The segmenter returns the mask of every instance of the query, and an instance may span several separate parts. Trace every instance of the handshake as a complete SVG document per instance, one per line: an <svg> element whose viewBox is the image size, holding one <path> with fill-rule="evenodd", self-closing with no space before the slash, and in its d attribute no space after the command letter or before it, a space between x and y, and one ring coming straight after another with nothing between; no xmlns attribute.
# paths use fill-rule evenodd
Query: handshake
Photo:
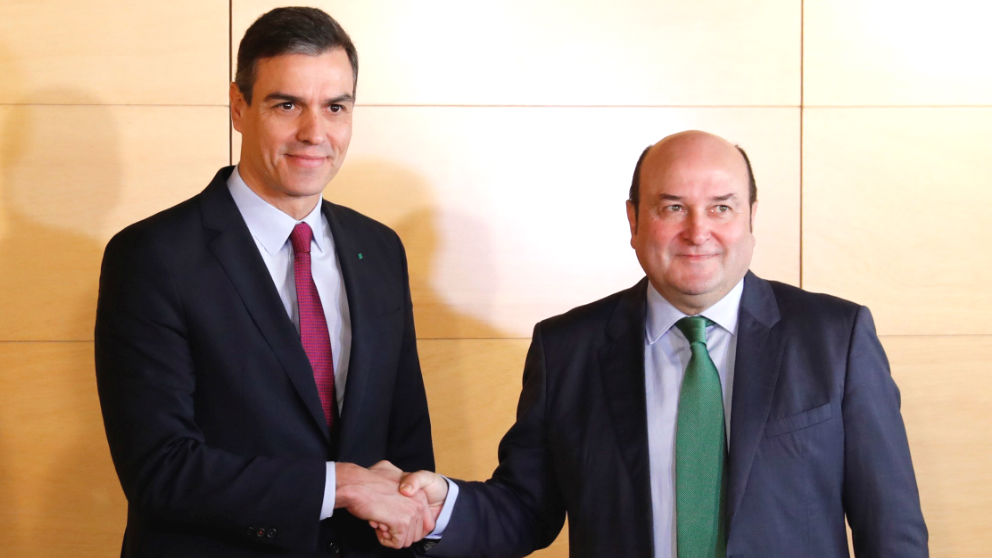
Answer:
<svg viewBox="0 0 992 558"><path fill-rule="evenodd" d="M430 471L405 473L388 461L381 461L367 469L351 463L335 463L336 484L335 508L345 508L354 516L368 521L373 528L381 545L396 549L408 547L422 539L433 530L448 493L448 483L444 478Z"/></svg>

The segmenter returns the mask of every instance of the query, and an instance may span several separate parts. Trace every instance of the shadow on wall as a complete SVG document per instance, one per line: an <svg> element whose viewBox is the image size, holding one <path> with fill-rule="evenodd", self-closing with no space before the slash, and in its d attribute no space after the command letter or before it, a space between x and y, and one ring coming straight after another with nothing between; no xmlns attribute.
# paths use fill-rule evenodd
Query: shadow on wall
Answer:
<svg viewBox="0 0 992 558"><path fill-rule="evenodd" d="M77 90L47 90L23 97L19 104L1 107L0 182L2 234L0 241L0 341L41 341L33 343L5 343L0 412L0 501L4 501L5 530L15 538L3 547L9 554L109 554L118 552L123 524L123 498L110 461L97 399L91 342L103 241L99 237L100 226L117 201L121 186L119 137L113 111ZM81 98L78 105L31 105L36 98Z"/></svg>
<svg viewBox="0 0 992 558"><path fill-rule="evenodd" d="M455 283L452 289L467 288L470 284L472 292L492 292L498 279L492 266L468 268L468 260L460 259L454 250L467 246L476 253L488 251L487 232L484 224L462 215L446 211L443 200L437 200L431 188L420 176L391 161L367 159L350 159L325 192L326 199L351 207L392 227L401 237L407 252L418 339L506 338L510 334L478 317L492 301L475 299L470 302L475 316L454 306L450 301L460 298L440 291L438 285ZM459 241L445 244L445 238L455 238ZM481 258L475 257L471 261L478 262Z"/></svg>
<svg viewBox="0 0 992 558"><path fill-rule="evenodd" d="M471 292L491 292L497 278L493 268L467 268L469 261L479 262L480 258L460 259L444 241L456 235L459 241L448 243L486 252L485 226L462 216L445 213L443 200L437 200L430 186L418 175L399 165L385 160L355 158L345 163L341 172L325 192L327 199L360 211L392 227L400 236L406 249L420 354L432 419L438 467L449 474L471 471L475 475L487 475L492 470L498 438L512 422L515 397L502 405L491 398L481 401L471 395L478 390L479 374L498 375L517 390L523 362L504 368L482 361L485 355L458 341L468 339L507 339L511 334L475 316L492 303L488 300L472 300L473 315L449 302L459 298L438 290L443 278L455 287L472 284ZM485 415L506 415L490 439L463 439L479 421L480 411Z"/></svg>

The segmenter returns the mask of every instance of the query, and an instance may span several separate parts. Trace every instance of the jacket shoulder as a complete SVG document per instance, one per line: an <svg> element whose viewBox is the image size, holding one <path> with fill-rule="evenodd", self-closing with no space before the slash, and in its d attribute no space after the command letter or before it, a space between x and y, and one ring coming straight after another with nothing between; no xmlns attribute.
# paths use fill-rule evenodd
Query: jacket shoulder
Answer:
<svg viewBox="0 0 992 558"><path fill-rule="evenodd" d="M558 340L566 343L591 342L603 335L612 327L619 327L622 331L632 326L636 329L642 327L644 318L646 279L643 279L632 287L616 292L598 300L576 307L564 313L543 320L535 326L535 332L540 331L547 342Z"/></svg>
<svg viewBox="0 0 992 558"><path fill-rule="evenodd" d="M782 282L761 280L766 284L774 299L781 325L800 330L820 332L833 329L840 326L846 329L853 327L859 316L870 316L870 312L862 305L833 295L808 291Z"/></svg>
<svg viewBox="0 0 992 558"><path fill-rule="evenodd" d="M108 243L106 249L107 253L123 249L163 250L167 252L174 248L189 246L185 241L186 236L203 228L192 226L199 222L199 213L197 209L197 195L174 206L159 212L129 225L114 235Z"/></svg>

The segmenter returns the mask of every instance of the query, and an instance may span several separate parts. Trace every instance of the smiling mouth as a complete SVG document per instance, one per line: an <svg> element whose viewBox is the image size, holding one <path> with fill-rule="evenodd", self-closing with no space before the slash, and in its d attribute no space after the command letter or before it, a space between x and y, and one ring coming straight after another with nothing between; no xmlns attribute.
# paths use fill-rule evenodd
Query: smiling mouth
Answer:
<svg viewBox="0 0 992 558"><path fill-rule="evenodd" d="M293 163L301 166L312 167L320 166L329 159L329 156L321 155L308 155L286 154L287 159Z"/></svg>
<svg viewBox="0 0 992 558"><path fill-rule="evenodd" d="M719 254L678 254L677 257L687 260L691 262L695 262L704 261L709 259L716 258Z"/></svg>

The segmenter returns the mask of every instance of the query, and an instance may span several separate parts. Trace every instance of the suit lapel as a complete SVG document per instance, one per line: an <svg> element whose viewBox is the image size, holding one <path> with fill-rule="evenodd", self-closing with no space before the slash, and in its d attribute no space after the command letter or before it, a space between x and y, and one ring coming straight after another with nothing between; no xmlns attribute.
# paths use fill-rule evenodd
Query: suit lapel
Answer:
<svg viewBox="0 0 992 558"><path fill-rule="evenodd" d="M649 487L650 483L647 431L647 421L644 382L644 330L647 278L624 292L607 326L606 342L599 352L599 367L602 374L601 384L616 434L620 451L636 486ZM647 535L651 534L650 491L646 488L640 492L644 497L636 504L645 512Z"/></svg>
<svg viewBox="0 0 992 558"><path fill-rule="evenodd" d="M312 417L329 440L328 428L314 383L312 369L300 342L299 336L287 313L248 229L228 191L226 182L232 167L220 171L201 196L201 207L205 229L215 231L209 246L237 291L254 322L272 349Z"/></svg>
<svg viewBox="0 0 992 558"><path fill-rule="evenodd" d="M338 456L362 455L355 447L364 443L362 436L362 425L367 418L368 406L363 401L367 395L377 396L372 383L376 380L374 361L376 347L370 344L381 336L374 330L375 326L373 319L380 305L376 292L379 282L367 265L356 255L369 252L368 246L363 246L361 237L343 223L339 212L334 204L324 201L322 210L331 228L337 258L341 268L345 291L348 301L352 340L341 421L338 426L340 437Z"/></svg>
<svg viewBox="0 0 992 558"><path fill-rule="evenodd" d="M744 280L744 288L740 306L732 401L728 511L731 523L741 501L748 477L770 408L779 373L782 353L782 344L780 339L771 333L780 316L774 294L769 283L748 272Z"/></svg>

